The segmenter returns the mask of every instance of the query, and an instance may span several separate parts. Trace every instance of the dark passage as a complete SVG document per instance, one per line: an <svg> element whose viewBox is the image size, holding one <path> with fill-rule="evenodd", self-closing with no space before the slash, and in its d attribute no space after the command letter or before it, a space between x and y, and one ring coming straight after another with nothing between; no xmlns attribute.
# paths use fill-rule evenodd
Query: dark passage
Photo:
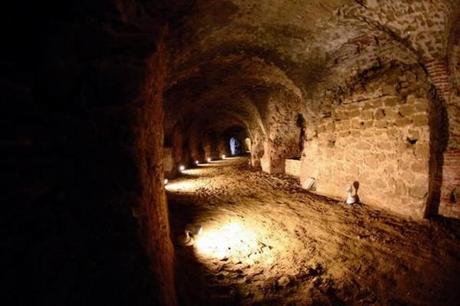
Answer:
<svg viewBox="0 0 460 306"><path fill-rule="evenodd" d="M231 139L230 137L229 143L230 147L231 155L239 155L243 153L242 150L241 144L239 140L233 137Z"/></svg>

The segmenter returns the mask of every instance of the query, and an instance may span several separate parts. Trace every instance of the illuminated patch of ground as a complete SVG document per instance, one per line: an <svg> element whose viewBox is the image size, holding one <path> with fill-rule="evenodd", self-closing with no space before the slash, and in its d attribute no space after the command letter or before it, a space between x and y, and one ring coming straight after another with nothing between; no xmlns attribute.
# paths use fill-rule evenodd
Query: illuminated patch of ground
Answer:
<svg viewBox="0 0 460 306"><path fill-rule="evenodd" d="M445 220L434 222L409 220L362 205L350 206L310 194L301 189L294 178L276 177L248 169L245 158L229 158L184 171L181 177L171 181L167 186L173 234L176 246L178 291L183 305L455 305L460 297L457 289L460 272L460 245L458 237L458 224ZM184 246L186 228L201 228L200 234L191 237L191 241Z"/></svg>

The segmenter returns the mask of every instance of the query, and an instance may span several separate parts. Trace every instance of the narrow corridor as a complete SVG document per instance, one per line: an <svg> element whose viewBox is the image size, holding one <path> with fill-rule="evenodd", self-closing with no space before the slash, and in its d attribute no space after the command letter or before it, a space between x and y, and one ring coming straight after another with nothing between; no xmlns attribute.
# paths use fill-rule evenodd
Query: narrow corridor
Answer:
<svg viewBox="0 0 460 306"><path fill-rule="evenodd" d="M458 297L455 278L460 273L458 225L447 220L435 221L414 221L363 205L350 206L303 191L295 179L285 176L273 176L249 169L246 158L239 157L216 161L183 171L181 176L167 185L172 233L176 251L178 292L181 305L342 305L454 305ZM189 241L185 241L185 230L197 234Z"/></svg>

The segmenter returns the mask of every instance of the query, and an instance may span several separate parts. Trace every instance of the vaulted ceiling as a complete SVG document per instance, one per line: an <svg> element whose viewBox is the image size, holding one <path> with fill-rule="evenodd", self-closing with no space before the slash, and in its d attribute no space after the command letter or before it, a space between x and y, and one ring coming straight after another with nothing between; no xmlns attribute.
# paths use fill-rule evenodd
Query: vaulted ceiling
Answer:
<svg viewBox="0 0 460 306"><path fill-rule="evenodd" d="M167 133L178 123L189 127L196 124L191 121L205 122L207 128L212 127L211 121L217 122L221 130L226 124L257 128L261 123L269 97L278 92L283 92L299 105L299 110L312 119L320 113L324 107L329 107L336 91L343 91L370 70L377 70L396 63L404 65L422 65L427 60L446 57L453 24L458 17L459 0L423 1L343 0L266 0L225 0L219 1L197 0L181 6L185 13L171 24L169 46L171 52L169 77L165 104Z"/></svg>

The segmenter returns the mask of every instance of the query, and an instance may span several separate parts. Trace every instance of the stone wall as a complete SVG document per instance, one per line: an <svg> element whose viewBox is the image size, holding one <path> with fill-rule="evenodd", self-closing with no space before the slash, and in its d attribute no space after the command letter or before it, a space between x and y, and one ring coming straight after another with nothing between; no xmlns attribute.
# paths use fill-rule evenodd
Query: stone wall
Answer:
<svg viewBox="0 0 460 306"><path fill-rule="evenodd" d="M400 41L404 41L412 50L423 58L443 58L448 41L447 35L455 7L454 1L450 0L426 1L382 1L371 0L364 1L348 6L343 9L343 14L348 18L353 18L357 21L365 21L362 26L369 26L373 28L377 28L387 32L391 32L393 37Z"/></svg>
<svg viewBox="0 0 460 306"><path fill-rule="evenodd" d="M300 177L301 170L300 172L301 167L301 160L293 159L286 159L285 162L285 173L292 176L299 177Z"/></svg>
<svg viewBox="0 0 460 306"><path fill-rule="evenodd" d="M264 145L263 147L264 136L261 130L260 129L257 129L250 131L251 135L250 141L251 139L251 145L250 149L251 155L251 166L257 169L261 169L261 159L264 154Z"/></svg>
<svg viewBox="0 0 460 306"><path fill-rule="evenodd" d="M221 136L218 141L218 157L220 158L223 156L221 155L231 156L229 146L228 139Z"/></svg>
<svg viewBox="0 0 460 306"><path fill-rule="evenodd" d="M203 147L205 154L204 153L206 160L210 158L210 159L214 160L219 158L218 144L218 140L214 132L209 132L204 135L203 140Z"/></svg>
<svg viewBox="0 0 460 306"><path fill-rule="evenodd" d="M362 202L384 208L410 216L423 216L428 193L429 179L430 138L428 116L429 104L426 81L420 80L424 73L417 73L397 71L392 72L387 71L385 77L379 77L365 84L361 90L355 90L353 94L346 97L319 121L316 129L308 129L309 133L303 154L301 172L301 181L304 185L309 177L314 177L316 181L315 188L318 193L338 198L345 199L345 188L354 182L359 182L358 194Z"/></svg>
<svg viewBox="0 0 460 306"><path fill-rule="evenodd" d="M297 97L287 92L281 91L272 94L268 99L266 109L262 114L263 122L267 131L267 136L263 142L263 149L264 155L260 158L262 170L268 173L284 173L285 169L285 159L300 156L300 149L301 129L298 125L298 118L301 104Z"/></svg>
<svg viewBox="0 0 460 306"><path fill-rule="evenodd" d="M164 124L163 109L163 94L167 70L166 66L168 55L168 51L164 43L164 39L162 36L156 51L146 62L146 77L143 90L141 93L144 98L144 104L141 105L142 113L140 133L137 138L137 145L138 151L136 155L138 162L138 170L140 174L140 192L139 203L133 207L133 214L136 218L150 259L150 268L153 273L156 284L157 303L163 305L177 305L174 275L174 252L172 242L170 238L169 218L166 195L164 188L163 147L163 128Z"/></svg>
<svg viewBox="0 0 460 306"><path fill-rule="evenodd" d="M192 137L191 138L186 129L183 125L179 124L173 128L172 133L172 146L174 165L174 169L171 175L177 175L179 167L182 165L188 167L192 165L192 157L193 159L196 151L192 147L195 143L193 141L197 139Z"/></svg>
<svg viewBox="0 0 460 306"><path fill-rule="evenodd" d="M163 165L164 173L165 177L169 177L174 175L175 171L175 162L173 156L173 149L169 147L165 147L164 149L163 147Z"/></svg>
<svg viewBox="0 0 460 306"><path fill-rule="evenodd" d="M195 126L195 127L191 128L189 132L189 148L192 162L195 163L195 161L202 162L205 160L205 154L202 143L202 139L201 134L202 134L202 130Z"/></svg>

